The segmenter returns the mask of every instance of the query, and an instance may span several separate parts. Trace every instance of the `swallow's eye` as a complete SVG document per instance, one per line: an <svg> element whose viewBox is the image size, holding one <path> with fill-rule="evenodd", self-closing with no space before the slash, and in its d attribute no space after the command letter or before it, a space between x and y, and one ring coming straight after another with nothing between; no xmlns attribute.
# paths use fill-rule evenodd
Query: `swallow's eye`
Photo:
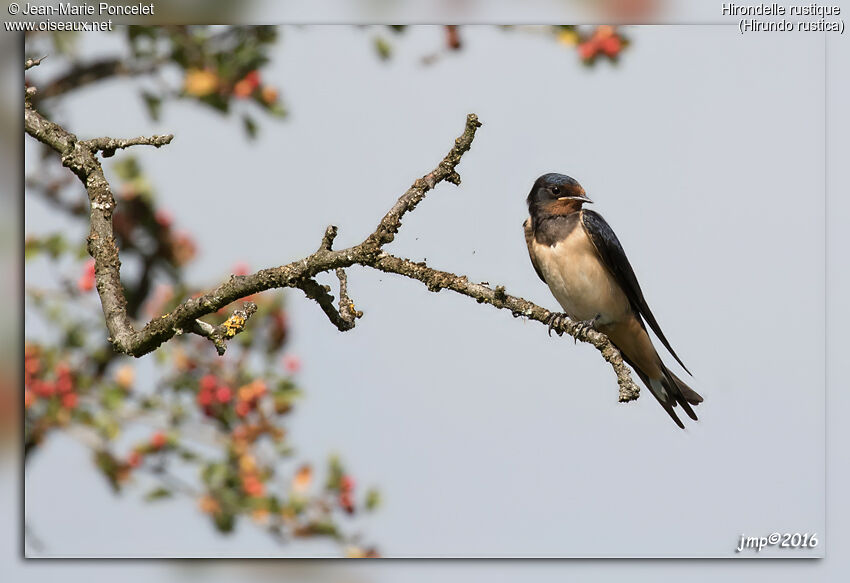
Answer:
<svg viewBox="0 0 850 583"><path fill-rule="evenodd" d="M556 195L560 194L560 192L561 192L559 187L555 186L556 187L552 187L551 192Z"/></svg>

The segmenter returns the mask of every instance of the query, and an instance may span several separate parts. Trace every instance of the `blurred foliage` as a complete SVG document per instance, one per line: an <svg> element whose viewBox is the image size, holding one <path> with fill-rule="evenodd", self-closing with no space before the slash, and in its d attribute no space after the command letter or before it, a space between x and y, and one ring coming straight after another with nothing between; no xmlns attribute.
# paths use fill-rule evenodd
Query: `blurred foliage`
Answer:
<svg viewBox="0 0 850 583"><path fill-rule="evenodd" d="M41 111L48 113L52 99L94 83L115 78L140 77L151 78L139 91L141 100L153 120L159 119L164 103L171 99L188 99L225 115L239 113L248 137L254 137L258 129L255 113L261 113L282 118L287 114L277 88L264 82L260 71L269 61L268 54L278 40L278 28L271 26L231 27L217 26L125 26L116 28L115 34L124 36L128 54L82 61L78 58L78 37L75 33L29 34L27 38L27 54L47 54L68 57L73 63L66 73L40 85L34 102ZM177 70L181 83L175 84L166 72Z"/></svg>
<svg viewBox="0 0 850 583"><path fill-rule="evenodd" d="M311 462L298 462L285 425L303 392L297 381L301 361L287 350L289 325L282 292L268 292L242 300L255 302L259 308L248 329L231 340L225 357L218 357L206 339L187 335L166 344L145 364L114 352L104 337L101 308L97 300L94 263L87 255L83 236L77 241L69 233L86 230L88 210L80 184L67 178L58 158L46 149L42 157L27 161L27 196L38 196L66 218L68 229L27 234L24 253L29 266L44 261L54 281L27 282L24 400L25 459L30 460L53 432L61 431L91 449L93 464L116 494L131 486L143 489L142 498L151 503L178 496L190 497L220 533L232 532L246 518L281 540L292 537L328 537L339 541L346 555L375 556L375 549L358 544L359 538L347 533L342 518L375 508L373 491L356 493L352 478L335 455L328 463L327 473L334 481L323 488L315 482ZM274 27L133 27L120 28L132 58L80 60L74 35L34 35L28 39L27 53L39 53L45 43L71 57L68 70L54 79L38 83L41 111L47 111L65 95L98 81L138 75L165 77L164 70L177 67L182 81L175 89L164 83L142 89L142 102L154 119L167 99L188 99L226 115L247 104L276 118L285 115L276 89L262 82L261 70L277 37ZM157 200L155 189L137 159L125 152L109 168L117 204L112 223L125 267L122 273L129 315L138 322L154 318L203 290L185 283L184 272L198 252L194 239ZM248 137L255 135L259 124L248 111L242 115ZM217 325L227 318L228 309L206 319ZM46 325L47 333L31 334L36 318ZM234 275L249 272L245 264L232 267Z"/></svg>
<svg viewBox="0 0 850 583"><path fill-rule="evenodd" d="M290 329L281 292L268 292L244 299L258 304L258 311L250 327L231 341L226 357L219 358L206 340L193 335L165 345L154 354L156 372L137 379L138 361L115 353L102 339L102 318L95 297L94 265L59 232L26 239L27 261L46 261L53 265L58 285L42 288L28 284L27 307L57 333L54 340L29 338L25 347L25 452L28 459L53 431L63 431L92 449L94 465L118 494L140 473L160 483L143 495L149 503L179 494L193 498L217 530L231 533L241 517L248 517L276 536L328 536L345 544L346 553L376 551L355 546L339 522L340 517L372 509L375 495L372 490L356 497L352 478L337 457L330 457L325 488L314 487L310 464L302 462L298 471L291 475L281 469L293 462L294 451L284 424L303 393L296 380L301 361L286 350ZM137 255L143 274L125 289L132 315L150 319L173 308L181 299L201 292L182 283L182 271L196 253L190 235L175 228L171 216L156 204L155 194L136 160L127 156L113 165L119 202L114 219L119 246L125 256ZM143 431L149 436L129 444L125 436ZM236 265L233 274L247 273L246 265ZM223 321L227 315L223 309L216 317Z"/></svg>

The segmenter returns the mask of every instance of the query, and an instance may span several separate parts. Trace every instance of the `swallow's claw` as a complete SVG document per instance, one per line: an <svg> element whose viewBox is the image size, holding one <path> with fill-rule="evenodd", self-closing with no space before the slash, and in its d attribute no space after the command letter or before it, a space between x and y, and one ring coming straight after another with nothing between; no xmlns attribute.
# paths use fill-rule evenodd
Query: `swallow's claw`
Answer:
<svg viewBox="0 0 850 583"><path fill-rule="evenodd" d="M577 344L578 336L586 334L590 330L595 329L595 324L600 317L598 314L594 319L586 320L578 322L576 326L574 339Z"/></svg>
<svg viewBox="0 0 850 583"><path fill-rule="evenodd" d="M550 317L548 321L548 333L550 337L554 328L559 337L563 334L563 330L561 328L566 314L560 313L553 313Z"/></svg>

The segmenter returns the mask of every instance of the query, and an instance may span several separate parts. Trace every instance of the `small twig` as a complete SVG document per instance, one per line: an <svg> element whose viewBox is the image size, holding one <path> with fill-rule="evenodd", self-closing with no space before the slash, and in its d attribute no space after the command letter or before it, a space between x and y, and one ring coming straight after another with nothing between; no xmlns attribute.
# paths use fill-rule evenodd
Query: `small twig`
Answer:
<svg viewBox="0 0 850 583"><path fill-rule="evenodd" d="M208 338L214 345L219 356L226 354L226 341L232 338L245 329L247 322L250 318L258 309L257 305L253 302L245 302L243 309L235 310L229 318L219 326L215 326L201 320L195 320L189 328L189 331L198 335Z"/></svg>
<svg viewBox="0 0 850 583"><path fill-rule="evenodd" d="M330 288L318 283L314 278L307 278L295 286L304 292L307 297L317 302L332 324L336 326L339 331L347 331L353 328L355 323L353 318L348 318L343 309L339 310L334 306L334 298L330 293ZM342 305L342 297L340 301Z"/></svg>
<svg viewBox="0 0 850 583"><path fill-rule="evenodd" d="M43 60L47 58L47 55L37 59L31 59L33 58L26 59L25 64L25 70L29 70L29 69L34 67L40 65Z"/></svg>
<svg viewBox="0 0 850 583"><path fill-rule="evenodd" d="M332 246L335 239L337 235L338 231L337 226L331 225L327 227L320 244L319 250L325 250L329 251L332 250Z"/></svg>
<svg viewBox="0 0 850 583"><path fill-rule="evenodd" d="M337 268L335 272L339 281L340 292L339 305L339 309L340 317L349 324L353 328L355 324L355 320L363 317L363 312L356 310L354 302L350 298L348 294L347 283L347 275L343 268Z"/></svg>
<svg viewBox="0 0 850 583"><path fill-rule="evenodd" d="M116 150L138 145L149 145L158 148L171 142L174 136L171 134L167 135L155 135L147 137L141 136L134 138L124 139L104 138L96 138L80 142L80 145L89 149L93 152L101 151L104 157L110 157L114 154Z"/></svg>

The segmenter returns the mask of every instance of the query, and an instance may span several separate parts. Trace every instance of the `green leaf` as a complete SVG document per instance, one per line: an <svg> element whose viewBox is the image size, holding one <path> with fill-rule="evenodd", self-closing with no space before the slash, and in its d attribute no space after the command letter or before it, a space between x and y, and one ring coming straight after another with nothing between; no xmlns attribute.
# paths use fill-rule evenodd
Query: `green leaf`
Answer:
<svg viewBox="0 0 850 583"><path fill-rule="evenodd" d="M224 463L219 462L217 463L210 463L203 468L201 476L203 482L212 489L223 486L227 478L228 472L228 466Z"/></svg>
<svg viewBox="0 0 850 583"><path fill-rule="evenodd" d="M345 472L341 462L337 455L332 455L329 459L328 477L325 486L327 490L334 491L338 491L341 486L342 477Z"/></svg>
<svg viewBox="0 0 850 583"><path fill-rule="evenodd" d="M112 169L120 180L129 181L134 179L141 175L141 168L136 158L132 156L126 156L112 164Z"/></svg>
<svg viewBox="0 0 850 583"><path fill-rule="evenodd" d="M310 524L310 530L313 534L320 535L335 536L337 533L337 526L333 523L329 521L316 521Z"/></svg>
<svg viewBox="0 0 850 583"><path fill-rule="evenodd" d="M374 38L374 47L378 55L381 60L388 60L392 55L392 46L387 40L379 36Z"/></svg>
<svg viewBox="0 0 850 583"><path fill-rule="evenodd" d="M366 510L371 511L375 510L381 503L381 498L380 493L376 488L371 488L366 492L365 504Z"/></svg>
<svg viewBox="0 0 850 583"><path fill-rule="evenodd" d="M38 256L41 250L41 242L38 238L34 237L28 237L25 242L25 260L28 261Z"/></svg>
<svg viewBox="0 0 850 583"><path fill-rule="evenodd" d="M173 493L169 490L163 487L159 487L154 489L147 493L144 497L146 501L152 501L159 500L172 497Z"/></svg>
<svg viewBox="0 0 850 583"><path fill-rule="evenodd" d="M101 398L101 402L106 409L110 411L114 411L120 409L122 406L126 397L126 392L120 387L116 385L110 385L102 391Z"/></svg>
<svg viewBox="0 0 850 583"><path fill-rule="evenodd" d="M213 515L215 527L222 533L229 533L233 531L235 522L235 518L233 514L221 511Z"/></svg>
<svg viewBox="0 0 850 583"><path fill-rule="evenodd" d="M157 121L160 119L161 108L162 102L162 98L151 93L147 92L142 92L142 97L148 112L152 120Z"/></svg>
<svg viewBox="0 0 850 583"><path fill-rule="evenodd" d="M66 251L68 247L67 243L62 235L58 233L56 233L49 236L44 242L44 247L51 257L55 259L65 251Z"/></svg>
<svg viewBox="0 0 850 583"><path fill-rule="evenodd" d="M252 139L256 138L258 130L258 126L254 119L247 114L243 116L243 122L244 128L248 137Z"/></svg>
<svg viewBox="0 0 850 583"><path fill-rule="evenodd" d="M181 459L185 461L195 461L200 457L195 453L186 449L179 449L178 454Z"/></svg>
<svg viewBox="0 0 850 583"><path fill-rule="evenodd" d="M282 118L287 116L288 112L284 106L278 101L270 105L266 106L266 111L272 115L276 117Z"/></svg>

